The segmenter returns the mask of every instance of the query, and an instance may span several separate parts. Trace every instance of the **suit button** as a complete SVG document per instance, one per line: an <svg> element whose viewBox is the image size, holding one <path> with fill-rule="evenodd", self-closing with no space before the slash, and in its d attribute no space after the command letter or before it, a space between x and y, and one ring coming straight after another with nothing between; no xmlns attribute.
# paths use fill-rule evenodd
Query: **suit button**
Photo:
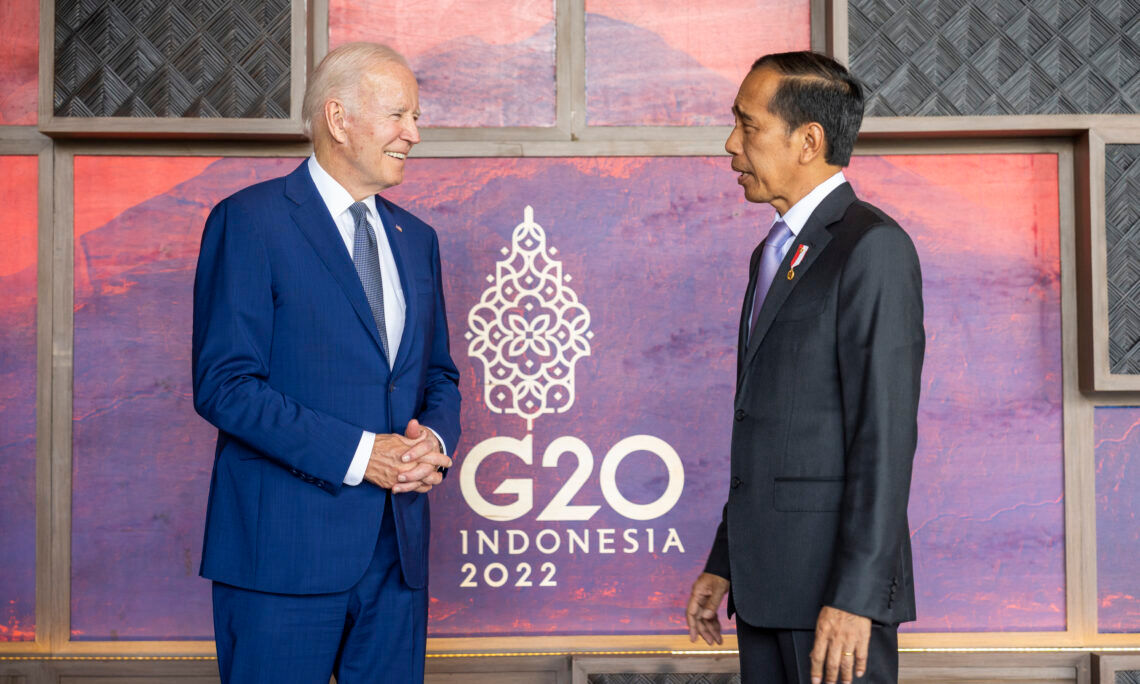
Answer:
<svg viewBox="0 0 1140 684"><path fill-rule="evenodd" d="M745 414L742 409L737 409L735 413L735 421L740 422L744 420Z"/></svg>
<svg viewBox="0 0 1140 684"><path fill-rule="evenodd" d="M395 385L391 385L389 389L390 393L394 393L396 391L396 387Z"/></svg>
<svg viewBox="0 0 1140 684"><path fill-rule="evenodd" d="M735 489L739 488L743 481L737 476L733 476L731 479L731 489Z"/></svg>

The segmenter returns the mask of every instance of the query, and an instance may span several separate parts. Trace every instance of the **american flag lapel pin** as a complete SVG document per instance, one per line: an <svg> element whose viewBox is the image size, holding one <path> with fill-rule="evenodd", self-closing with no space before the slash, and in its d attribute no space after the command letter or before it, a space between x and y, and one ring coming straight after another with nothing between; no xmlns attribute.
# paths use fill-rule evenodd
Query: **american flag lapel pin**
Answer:
<svg viewBox="0 0 1140 684"><path fill-rule="evenodd" d="M795 276L795 267L799 265L803 260L809 248L807 244L800 244L790 265L790 269L787 274L787 280L792 281Z"/></svg>

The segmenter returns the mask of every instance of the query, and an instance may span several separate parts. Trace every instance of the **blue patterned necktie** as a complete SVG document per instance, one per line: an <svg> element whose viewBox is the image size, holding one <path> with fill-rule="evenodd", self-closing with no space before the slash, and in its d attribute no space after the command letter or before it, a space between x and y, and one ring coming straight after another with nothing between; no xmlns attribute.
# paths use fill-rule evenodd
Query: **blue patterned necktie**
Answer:
<svg viewBox="0 0 1140 684"><path fill-rule="evenodd" d="M786 243L793 235L791 230L783 220L778 220L772 227L764 243L759 271L755 287L749 333L750 339L760 310L786 252Z"/></svg>
<svg viewBox="0 0 1140 684"><path fill-rule="evenodd" d="M377 237L368 219L367 206L362 202L357 202L348 207L354 219L355 230L353 249L353 260L371 309L385 356L391 364L385 321L383 287L378 255Z"/></svg>

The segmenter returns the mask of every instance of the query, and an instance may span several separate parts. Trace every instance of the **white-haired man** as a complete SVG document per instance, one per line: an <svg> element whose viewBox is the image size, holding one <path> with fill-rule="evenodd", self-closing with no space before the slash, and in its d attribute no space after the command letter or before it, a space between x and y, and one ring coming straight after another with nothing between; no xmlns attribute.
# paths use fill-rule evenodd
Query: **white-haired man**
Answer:
<svg viewBox="0 0 1140 684"><path fill-rule="evenodd" d="M315 153L288 176L251 186L220 202L206 221L194 290L193 368L195 409L219 430L208 507L201 574L213 581L214 621L220 673L224 682L328 682L332 673L340 684L422 681L426 631L428 506L426 493L442 479L459 436L458 373L450 356L437 237L432 228L376 194L403 181L405 158L418 139L418 83L404 59L386 46L357 42L333 50L315 70L303 103L304 120Z"/></svg>

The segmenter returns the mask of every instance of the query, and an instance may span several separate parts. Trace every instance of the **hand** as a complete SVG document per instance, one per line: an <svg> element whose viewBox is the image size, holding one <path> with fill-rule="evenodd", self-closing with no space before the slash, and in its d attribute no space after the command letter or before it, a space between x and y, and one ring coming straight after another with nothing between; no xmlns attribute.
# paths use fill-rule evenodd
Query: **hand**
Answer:
<svg viewBox="0 0 1140 684"><path fill-rule="evenodd" d="M720 624L717 615L717 611L730 585L729 580L710 573L702 573L693 584L686 610L686 619L689 629L690 641L695 642L699 636L709 645L723 643Z"/></svg>
<svg viewBox="0 0 1140 684"><path fill-rule="evenodd" d="M851 684L853 677L862 677L866 671L871 625L871 619L825 605L821 610L817 621L814 646L811 653L811 680L813 684L819 684L823 681L834 684L840 676L843 684Z"/></svg>
<svg viewBox="0 0 1140 684"><path fill-rule="evenodd" d="M410 469L400 458L424 438L417 440L394 434L377 434L374 441L373 448L364 475L365 480L385 489L392 489L398 485L401 473Z"/></svg>
<svg viewBox="0 0 1140 684"><path fill-rule="evenodd" d="M440 469L452 467L452 460L442 453L442 446L434 433L420 424L413 418L407 425L404 437L416 443L401 456L401 462L410 466L399 474L397 479L402 483L393 488L393 492L413 491L425 493L442 481L443 475Z"/></svg>

